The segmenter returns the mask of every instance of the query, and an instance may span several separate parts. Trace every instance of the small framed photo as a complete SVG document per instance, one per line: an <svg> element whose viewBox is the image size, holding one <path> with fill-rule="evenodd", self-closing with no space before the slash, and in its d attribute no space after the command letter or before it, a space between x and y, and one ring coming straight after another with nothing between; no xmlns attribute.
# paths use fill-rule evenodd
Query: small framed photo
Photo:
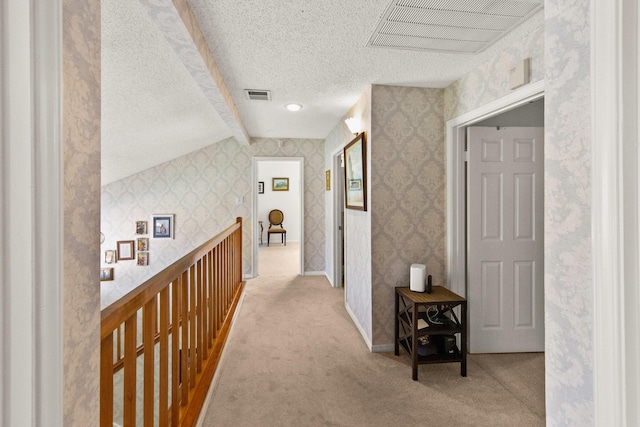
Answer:
<svg viewBox="0 0 640 427"><path fill-rule="evenodd" d="M149 261L148 256L148 252L138 252L137 255L137 265L140 266L147 266Z"/></svg>
<svg viewBox="0 0 640 427"><path fill-rule="evenodd" d="M148 234L148 222L146 221L136 221L136 234L139 235L144 235Z"/></svg>
<svg viewBox="0 0 640 427"><path fill-rule="evenodd" d="M289 191L289 178L272 178L272 191Z"/></svg>
<svg viewBox="0 0 640 427"><path fill-rule="evenodd" d="M149 238L137 238L137 250L138 252L142 251L145 252L149 250Z"/></svg>
<svg viewBox="0 0 640 427"><path fill-rule="evenodd" d="M101 268L100 271L100 280L103 281L112 281L113 279L114 268Z"/></svg>
<svg viewBox="0 0 640 427"><path fill-rule="evenodd" d="M264 183L263 181L259 181L258 184L258 194L264 194Z"/></svg>
<svg viewBox="0 0 640 427"><path fill-rule="evenodd" d="M154 214L152 222L153 230L152 229L153 238L165 238L174 239L174 214Z"/></svg>
<svg viewBox="0 0 640 427"><path fill-rule="evenodd" d="M135 254L134 243L133 239L129 241L117 241L117 260L133 260Z"/></svg>
<svg viewBox="0 0 640 427"><path fill-rule="evenodd" d="M107 264L111 264L116 262L116 250L106 250L105 253L105 263Z"/></svg>

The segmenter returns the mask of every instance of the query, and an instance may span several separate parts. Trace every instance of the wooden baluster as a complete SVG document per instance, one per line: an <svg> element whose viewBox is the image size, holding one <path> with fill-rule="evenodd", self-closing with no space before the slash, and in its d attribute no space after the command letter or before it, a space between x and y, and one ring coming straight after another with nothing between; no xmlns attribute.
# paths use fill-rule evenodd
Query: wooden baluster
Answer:
<svg viewBox="0 0 640 427"><path fill-rule="evenodd" d="M190 360L189 379L189 388L194 388L195 386L197 361L196 350L197 343L196 334L197 325L196 312L196 297L195 274L195 265L192 265L189 270L189 294L190 299L189 304L190 308L189 313L190 313L189 320L189 356Z"/></svg>
<svg viewBox="0 0 640 427"><path fill-rule="evenodd" d="M188 405L189 399L188 393L189 391L189 375L188 371L189 343L189 296L188 269L182 275L182 285L181 283L182 293L181 301L182 307L182 326L181 362L181 376L182 398L181 406L184 407Z"/></svg>
<svg viewBox="0 0 640 427"><path fill-rule="evenodd" d="M171 307L172 315L171 335L172 347L172 353L171 357L172 365L171 419L171 426L178 426L180 407L180 397L179 393L180 379L180 336L181 331L180 326L180 319L183 317L181 313L181 300L182 276L179 276L177 282L174 281L171 289L172 295Z"/></svg>
<svg viewBox="0 0 640 427"><path fill-rule="evenodd" d="M159 309L160 313L159 320L160 337L159 344L159 400L158 404L159 412L159 427L164 427L168 426L168 400L169 388L168 383L169 363L168 359L169 355L168 340L169 314L169 290L167 286L160 292Z"/></svg>
<svg viewBox="0 0 640 427"><path fill-rule="evenodd" d="M113 332L102 339L101 348L100 371L100 426L113 426L113 421L114 395L113 372L113 359L114 355L113 348Z"/></svg>
<svg viewBox="0 0 640 427"><path fill-rule="evenodd" d="M213 340L216 336L215 324L214 315L215 311L214 306L214 276L213 259L214 253L213 248L208 254L208 328L209 348L213 348Z"/></svg>
<svg viewBox="0 0 640 427"><path fill-rule="evenodd" d="M123 398L124 402L123 407L123 425L128 426L133 426L136 422L136 369L137 347L137 312L125 321L124 342L124 389Z"/></svg>
<svg viewBox="0 0 640 427"><path fill-rule="evenodd" d="M197 331L196 335L197 343L197 371L198 373L202 372L203 352L204 343L203 326L204 326L203 319L204 298L203 297L204 284L203 275L203 260L199 259L197 262L196 279L197 307Z"/></svg>
<svg viewBox="0 0 640 427"><path fill-rule="evenodd" d="M143 409L144 413L143 420L144 427L153 427L154 419L154 388L155 348L154 341L156 321L156 298L152 298L143 308L143 319L142 323L144 356L143 381L144 388Z"/></svg>

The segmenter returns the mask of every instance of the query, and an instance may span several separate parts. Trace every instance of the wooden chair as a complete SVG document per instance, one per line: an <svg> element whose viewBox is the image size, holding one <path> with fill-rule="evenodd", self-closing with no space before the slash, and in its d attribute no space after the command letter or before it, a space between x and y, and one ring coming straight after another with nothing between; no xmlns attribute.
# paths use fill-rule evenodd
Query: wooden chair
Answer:
<svg viewBox="0 0 640 427"><path fill-rule="evenodd" d="M286 231L283 227L284 214L279 209L275 209L270 211L268 218L269 220L269 228L267 231L267 244L269 247L270 241L270 236L273 234L280 234L282 243L286 246Z"/></svg>

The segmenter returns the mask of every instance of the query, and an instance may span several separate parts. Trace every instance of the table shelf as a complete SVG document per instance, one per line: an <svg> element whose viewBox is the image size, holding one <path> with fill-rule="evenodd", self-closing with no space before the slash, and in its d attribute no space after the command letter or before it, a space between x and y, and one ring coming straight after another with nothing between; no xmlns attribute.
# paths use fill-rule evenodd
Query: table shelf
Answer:
<svg viewBox="0 0 640 427"><path fill-rule="evenodd" d="M414 380L418 379L418 365L425 364L459 362L461 366L461 375L466 377L467 304L465 299L443 287L435 286L430 294L414 292L407 287L396 287L395 298L395 355L399 356L400 346L408 353L412 360L412 376ZM444 348L435 354L423 355L418 354L418 338L428 336L443 336L459 336L460 348L453 348L451 354L444 352ZM435 310L439 320L446 323L439 325L428 321L426 311ZM460 308L460 317L455 313L456 308Z"/></svg>

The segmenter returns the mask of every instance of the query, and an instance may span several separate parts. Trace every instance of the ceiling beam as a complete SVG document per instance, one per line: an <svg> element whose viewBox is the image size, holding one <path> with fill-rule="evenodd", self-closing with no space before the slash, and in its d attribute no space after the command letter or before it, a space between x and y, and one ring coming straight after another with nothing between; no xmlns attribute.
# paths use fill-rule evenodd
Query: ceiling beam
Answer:
<svg viewBox="0 0 640 427"><path fill-rule="evenodd" d="M235 138L242 144L249 145L250 138L245 128L204 37L186 0L139 0L163 35L216 111L231 130Z"/></svg>

